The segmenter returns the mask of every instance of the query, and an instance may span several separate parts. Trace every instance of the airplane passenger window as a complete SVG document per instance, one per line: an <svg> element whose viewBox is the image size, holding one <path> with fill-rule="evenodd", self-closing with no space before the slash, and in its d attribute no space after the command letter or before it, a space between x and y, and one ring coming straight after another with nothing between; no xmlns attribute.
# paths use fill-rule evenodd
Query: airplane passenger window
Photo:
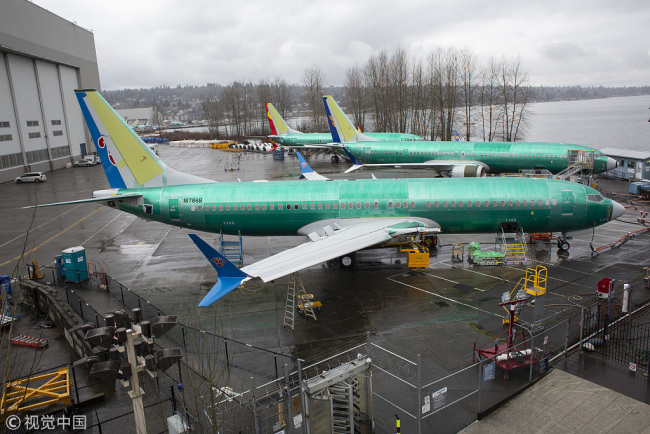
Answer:
<svg viewBox="0 0 650 434"><path fill-rule="evenodd" d="M399 208L397 209L401 208L401 202L396 202L395 206L397 207L395 208Z"/></svg>
<svg viewBox="0 0 650 434"><path fill-rule="evenodd" d="M224 209L224 206L223 205L219 205L219 210L221 213Z"/></svg>
<svg viewBox="0 0 650 434"><path fill-rule="evenodd" d="M338 209L338 203L334 203L332 204L333 208L334 209Z"/></svg>
<svg viewBox="0 0 650 434"><path fill-rule="evenodd" d="M553 206L557 205L557 200L555 199L552 200L552 204ZM546 201L547 203L548 206L548 200Z"/></svg>
<svg viewBox="0 0 650 434"><path fill-rule="evenodd" d="M258 204L257 203L254 207L255 211L259 211L260 209L260 205Z"/></svg>
<svg viewBox="0 0 650 434"><path fill-rule="evenodd" d="M499 206L504 207L505 205L505 200L504 202L503 200L499 202Z"/></svg>
<svg viewBox="0 0 650 434"><path fill-rule="evenodd" d="M535 200L531 200L530 203L531 206L535 206Z"/></svg>
<svg viewBox="0 0 650 434"><path fill-rule="evenodd" d="M523 200L523 206L527 206L528 202L527 200Z"/></svg>
<svg viewBox="0 0 650 434"><path fill-rule="evenodd" d="M328 210L330 209L330 203L326 203L325 205L325 209Z"/></svg>
<svg viewBox="0 0 650 434"><path fill-rule="evenodd" d="M518 200L515 201L515 206L518 206L516 207L520 206L520 201Z"/></svg>
<svg viewBox="0 0 650 434"><path fill-rule="evenodd" d="M377 200L375 200L374 205L374 209L377 210L378 210L379 206L379 204Z"/></svg>
<svg viewBox="0 0 650 434"><path fill-rule="evenodd" d="M459 201L458 204L459 207L463 207L463 201Z"/></svg>
<svg viewBox="0 0 650 434"><path fill-rule="evenodd" d="M508 207L512 207L513 203L512 200L508 200L507 205L508 203Z"/></svg>
<svg viewBox="0 0 650 434"><path fill-rule="evenodd" d="M262 211L266 211L267 209L267 204L262 204Z"/></svg>
<svg viewBox="0 0 650 434"><path fill-rule="evenodd" d="M394 202L390 201L388 203L388 208L391 209L393 208L393 203Z"/></svg>
<svg viewBox="0 0 650 434"><path fill-rule="evenodd" d="M411 205L410 203L411 208L415 208L415 202L411 202Z"/></svg>
<svg viewBox="0 0 650 434"><path fill-rule="evenodd" d="M341 209L345 209L346 208L346 204L343 202L341 202L340 207Z"/></svg>
<svg viewBox="0 0 650 434"><path fill-rule="evenodd" d="M289 203L287 203L286 208L287 210L291 210L291 204Z"/></svg>
<svg viewBox="0 0 650 434"><path fill-rule="evenodd" d="M247 205L247 210L250 211L252 210L252 205L250 204Z"/></svg>
<svg viewBox="0 0 650 434"><path fill-rule="evenodd" d="M231 205L226 205L226 211L230 211L231 209Z"/></svg>
<svg viewBox="0 0 650 434"><path fill-rule="evenodd" d="M273 204L271 204L270 203L269 208L271 211L275 210L275 205Z"/></svg>
<svg viewBox="0 0 650 434"><path fill-rule="evenodd" d="M303 203L302 205L302 209L305 210L307 209L307 203Z"/></svg>
<svg viewBox="0 0 650 434"><path fill-rule="evenodd" d="M468 201L467 204L468 207L472 207L473 204L472 201Z"/></svg>
<svg viewBox="0 0 650 434"><path fill-rule="evenodd" d="M201 212L203 211L203 206L201 205L198 206L198 211Z"/></svg>
<svg viewBox="0 0 650 434"><path fill-rule="evenodd" d="M238 205L233 205L233 211L238 211Z"/></svg>
<svg viewBox="0 0 650 434"><path fill-rule="evenodd" d="M403 202L403 208L408 208L408 202L404 201L406 202Z"/></svg>
<svg viewBox="0 0 650 434"><path fill-rule="evenodd" d="M294 205L294 209L297 210L299 209L299 204L295 203Z"/></svg>
<svg viewBox="0 0 650 434"><path fill-rule="evenodd" d="M431 208L431 203L432 202L428 201L426 203L426 208Z"/></svg>
<svg viewBox="0 0 650 434"><path fill-rule="evenodd" d="M353 209L354 204L352 202L348 202L348 209Z"/></svg>
<svg viewBox="0 0 650 434"><path fill-rule="evenodd" d="M542 200L538 200L538 206L543 206L543 202ZM547 204L548 206L548 203Z"/></svg>
<svg viewBox="0 0 650 434"><path fill-rule="evenodd" d="M318 203L318 209L321 210L323 209L323 205L322 203Z"/></svg>
<svg viewBox="0 0 650 434"><path fill-rule="evenodd" d="M369 202L365 202L364 207L366 209L370 209L370 204Z"/></svg>
<svg viewBox="0 0 650 434"><path fill-rule="evenodd" d="M358 202L356 204L356 209L361 209L361 204L362 203Z"/></svg>
<svg viewBox="0 0 650 434"><path fill-rule="evenodd" d="M310 203L310 210L314 210L315 209L315 205L314 203Z"/></svg>
<svg viewBox="0 0 650 434"><path fill-rule="evenodd" d="M435 201L434 203L434 207L437 208L439 207L439 201Z"/></svg>
<svg viewBox="0 0 650 434"><path fill-rule="evenodd" d="M448 205L448 202L447 201L443 201L443 206L445 209Z"/></svg>
<svg viewBox="0 0 650 434"><path fill-rule="evenodd" d="M455 201L451 201L450 205L451 207L455 207L456 205Z"/></svg>
<svg viewBox="0 0 650 434"><path fill-rule="evenodd" d="M195 210L195 205L191 205L190 208L190 209L193 213Z"/></svg>

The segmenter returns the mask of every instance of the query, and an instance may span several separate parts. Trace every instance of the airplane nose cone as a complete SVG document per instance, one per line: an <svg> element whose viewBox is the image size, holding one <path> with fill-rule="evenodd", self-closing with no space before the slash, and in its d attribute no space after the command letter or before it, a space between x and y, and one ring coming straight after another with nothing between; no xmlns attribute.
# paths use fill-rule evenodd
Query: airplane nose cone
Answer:
<svg viewBox="0 0 650 434"><path fill-rule="evenodd" d="M610 157L608 157L607 160L607 171L615 169L617 166L617 160L614 159Z"/></svg>
<svg viewBox="0 0 650 434"><path fill-rule="evenodd" d="M619 203L615 201L613 201L613 209L612 216L611 220L614 220L622 216L625 212L625 208Z"/></svg>

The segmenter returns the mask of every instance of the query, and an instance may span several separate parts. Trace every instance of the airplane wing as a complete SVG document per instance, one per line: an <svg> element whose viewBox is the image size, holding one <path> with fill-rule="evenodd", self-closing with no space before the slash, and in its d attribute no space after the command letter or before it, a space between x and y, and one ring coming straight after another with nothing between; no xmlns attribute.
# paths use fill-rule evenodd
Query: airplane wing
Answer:
<svg viewBox="0 0 650 434"><path fill-rule="evenodd" d="M348 173L363 167L388 167L414 169L430 168L442 172L446 172L455 177L484 177L489 168L487 164L479 161L457 160L431 160L426 162L416 163L386 163L364 164L357 162L352 164L354 165L344 172Z"/></svg>
<svg viewBox="0 0 650 434"><path fill-rule="evenodd" d="M404 217L404 218L332 220L313 223L299 231L308 235L310 241L257 262L234 271L231 263L194 234L189 234L219 274L219 280L198 306L207 306L236 288L243 282L255 277L259 277L266 282L276 279L309 267L368 247L384 243L397 236L416 233L436 233L440 231L440 226L430 219Z"/></svg>

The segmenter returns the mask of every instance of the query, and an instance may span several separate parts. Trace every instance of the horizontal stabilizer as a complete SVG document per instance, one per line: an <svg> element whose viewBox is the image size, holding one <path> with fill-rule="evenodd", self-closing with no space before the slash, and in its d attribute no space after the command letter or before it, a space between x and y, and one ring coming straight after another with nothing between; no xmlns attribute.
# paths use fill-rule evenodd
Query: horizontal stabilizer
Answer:
<svg viewBox="0 0 650 434"><path fill-rule="evenodd" d="M51 206L68 205L88 203L97 202L105 202L113 200L119 200L137 198L142 196L142 194L136 193L132 193L126 194L117 195L109 197L101 197L88 199L84 199L72 201L60 202L56 203L42 204L31 206L22 207L23 209L44 207Z"/></svg>
<svg viewBox="0 0 650 434"><path fill-rule="evenodd" d="M248 275L239 269L203 240L195 234L188 234L192 240L194 242L218 273L218 281L203 299L198 306L208 306L217 300L230 292L240 286L243 281L248 279Z"/></svg>

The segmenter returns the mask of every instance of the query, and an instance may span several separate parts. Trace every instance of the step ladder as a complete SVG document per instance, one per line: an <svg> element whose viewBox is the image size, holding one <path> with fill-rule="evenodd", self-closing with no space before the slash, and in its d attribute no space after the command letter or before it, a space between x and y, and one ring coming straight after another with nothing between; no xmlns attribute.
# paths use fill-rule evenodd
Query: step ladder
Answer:
<svg viewBox="0 0 650 434"><path fill-rule="evenodd" d="M506 264L521 263L525 264L528 262L527 255L528 251L525 232L523 232L523 228L519 227L514 234L514 238L507 238L502 228L497 235L497 250L503 253Z"/></svg>
<svg viewBox="0 0 650 434"><path fill-rule="evenodd" d="M506 243L504 246L505 250L504 252L505 256L505 260L507 264L516 263L527 263L526 251L523 243Z"/></svg>
<svg viewBox="0 0 650 434"><path fill-rule="evenodd" d="M243 256L242 239L241 234L242 233L238 232L238 241L225 241L223 233L220 233L218 238L219 242L219 253L235 265L240 268L243 264Z"/></svg>
<svg viewBox="0 0 650 434"><path fill-rule="evenodd" d="M316 320L316 316L313 307L320 307L321 303L317 301L311 301L313 295L306 293L304 286L298 273L297 272L290 275L286 299L284 321L282 326L288 326L294 331L295 319L295 314L299 309L306 317L310 317ZM296 301L298 301L298 305L296 305Z"/></svg>

